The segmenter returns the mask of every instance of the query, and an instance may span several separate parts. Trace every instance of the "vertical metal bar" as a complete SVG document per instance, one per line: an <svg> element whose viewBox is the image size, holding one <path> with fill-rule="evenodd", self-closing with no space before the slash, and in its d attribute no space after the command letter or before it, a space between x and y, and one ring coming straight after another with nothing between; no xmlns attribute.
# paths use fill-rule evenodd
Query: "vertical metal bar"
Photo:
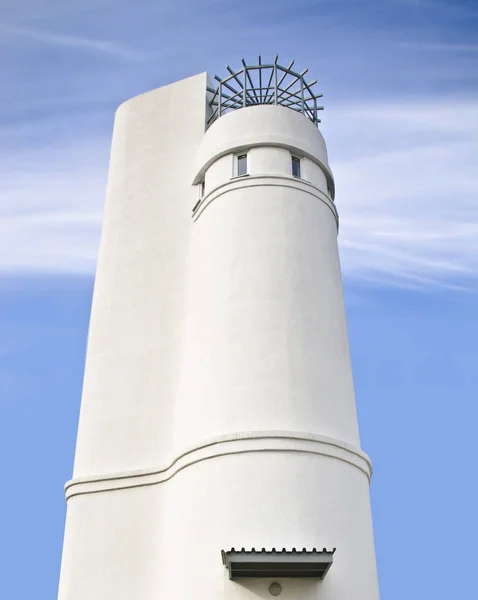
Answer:
<svg viewBox="0 0 478 600"><path fill-rule="evenodd" d="M244 78L243 87L243 107L246 107L247 85L247 68L248 67L244 66L243 73Z"/></svg>
<svg viewBox="0 0 478 600"><path fill-rule="evenodd" d="M259 93L260 103L264 102L263 101L263 99L262 92L263 94L262 85L262 72L261 57L259 54L259 86L260 88Z"/></svg>
<svg viewBox="0 0 478 600"><path fill-rule="evenodd" d="M300 80L301 98L301 110L302 114L305 114L305 110L304 93L304 84L303 77L301 77Z"/></svg>
<svg viewBox="0 0 478 600"><path fill-rule="evenodd" d="M222 85L223 84L219 83L219 90L218 109L218 117L222 116L221 115L222 107Z"/></svg>
<svg viewBox="0 0 478 600"><path fill-rule="evenodd" d="M277 65L275 61L274 64L274 104L277 105L278 103L277 83Z"/></svg>
<svg viewBox="0 0 478 600"><path fill-rule="evenodd" d="M315 121L314 121L317 126L318 123L318 117L317 104L317 100L314 96L314 115Z"/></svg>
<svg viewBox="0 0 478 600"><path fill-rule="evenodd" d="M250 85L249 91L253 93L252 94L248 92L248 98L249 104L254 104L261 103L257 94L257 86L254 82L251 76L251 70L246 64L244 59L241 60L246 70L245 84L247 87L247 80Z"/></svg>

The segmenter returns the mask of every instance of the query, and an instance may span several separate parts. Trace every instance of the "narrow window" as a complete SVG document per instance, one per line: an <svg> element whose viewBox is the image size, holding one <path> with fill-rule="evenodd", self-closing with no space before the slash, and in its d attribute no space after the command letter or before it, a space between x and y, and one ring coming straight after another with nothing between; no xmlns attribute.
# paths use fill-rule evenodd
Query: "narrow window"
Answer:
<svg viewBox="0 0 478 600"><path fill-rule="evenodd" d="M203 180L200 184L200 196L201 198L204 197L205 193L205 180Z"/></svg>
<svg viewBox="0 0 478 600"><path fill-rule="evenodd" d="M292 157L292 175L297 178L301 178L301 169L300 158L293 156Z"/></svg>
<svg viewBox="0 0 478 600"><path fill-rule="evenodd" d="M247 175L247 154L237 155L237 176Z"/></svg>

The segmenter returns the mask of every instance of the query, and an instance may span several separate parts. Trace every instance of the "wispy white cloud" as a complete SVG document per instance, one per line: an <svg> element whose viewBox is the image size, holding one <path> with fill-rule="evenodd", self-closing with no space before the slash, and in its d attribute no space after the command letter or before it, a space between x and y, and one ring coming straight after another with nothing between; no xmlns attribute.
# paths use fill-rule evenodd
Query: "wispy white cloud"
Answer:
<svg viewBox="0 0 478 600"><path fill-rule="evenodd" d="M334 160L332 165L337 179L337 202L341 218L340 243L343 268L346 276L411 287L437 285L475 287L478 280L478 172L476 168L478 152L478 107L470 103L451 105L446 103L434 105L387 105L338 110L329 118L328 128L336 131L336 139L332 138Z"/></svg>
<svg viewBox="0 0 478 600"><path fill-rule="evenodd" d="M95 12L101 16L104 9L109 10L113 5L116 9L122 8L132 0L69 0L66 2L63 0L2 0L2 21L10 23L28 23L67 17L87 12Z"/></svg>
<svg viewBox="0 0 478 600"><path fill-rule="evenodd" d="M35 29L17 28L12 28L8 30L8 35L22 37L35 42L68 48L70 49L91 52L102 55L106 55L131 61L139 61L145 58L144 54L136 51L114 41L96 39L92 38L75 35L69 35Z"/></svg>
<svg viewBox="0 0 478 600"><path fill-rule="evenodd" d="M108 141L91 138L78 144L54 147L45 152L41 150L18 151L6 161L1 161L0 180L0 270L4 273L94 273L101 226L103 202L106 182L108 158Z"/></svg>

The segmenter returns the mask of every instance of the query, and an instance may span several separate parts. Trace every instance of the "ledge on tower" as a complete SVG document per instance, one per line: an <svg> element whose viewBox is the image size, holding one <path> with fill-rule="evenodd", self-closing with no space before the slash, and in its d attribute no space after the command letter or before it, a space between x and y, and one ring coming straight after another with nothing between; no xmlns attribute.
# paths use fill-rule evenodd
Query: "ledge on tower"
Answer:
<svg viewBox="0 0 478 600"><path fill-rule="evenodd" d="M259 551L254 548L250 550L237 550L233 548L229 551L222 550L222 560L224 565L228 570L230 579L251 578L312 578L323 579L332 564L335 548L331 551L324 549L318 552L315 547L311 551L294 549L287 551L284 547L281 551L274 548L270 551L263 549Z"/></svg>

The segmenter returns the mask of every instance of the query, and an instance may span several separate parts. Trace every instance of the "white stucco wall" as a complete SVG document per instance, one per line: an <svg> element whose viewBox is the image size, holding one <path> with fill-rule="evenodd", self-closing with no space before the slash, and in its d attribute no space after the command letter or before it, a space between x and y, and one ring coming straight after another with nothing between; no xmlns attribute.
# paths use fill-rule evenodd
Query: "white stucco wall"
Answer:
<svg viewBox="0 0 478 600"><path fill-rule="evenodd" d="M205 186L205 191L207 195L209 193L214 189L225 182L229 181L234 174L234 153L230 153L220 157L212 164L210 166L204 174Z"/></svg>
<svg viewBox="0 0 478 600"><path fill-rule="evenodd" d="M261 175L278 175L286 177L292 177L292 166L291 162L292 156L299 157L301 165L301 180L312 184L328 195L327 171L316 162L311 160L298 151L294 152L283 147L273 145L261 146L257 145L247 148L247 157L248 175L256 176ZM208 194L217 187L229 182L233 177L237 176L237 157L246 151L242 150L220 155L205 169L201 169L203 179L205 183L205 193Z"/></svg>
<svg viewBox="0 0 478 600"><path fill-rule="evenodd" d="M207 131L198 150L205 163L196 168L206 176L206 195L195 211L195 223L191 233L191 257L183 355L178 395L175 404L175 443L181 446L198 439L235 431L286 429L324 434L359 446L359 441L337 245L337 217L335 208L328 195L324 171L328 172L323 140L316 127L301 115L285 108L260 106L232 112L222 117ZM313 149L318 153L305 167L304 176L311 174L319 186L293 178L291 172L291 147L301 156ZM233 153L225 153L225 147L247 151L249 176L234 179ZM261 145L264 134L258 123L267 122L270 111L274 116L273 125L279 133L272 145ZM242 145L245 138L251 146Z"/></svg>
<svg viewBox="0 0 478 600"><path fill-rule="evenodd" d="M66 487L68 509L59 600L185 600L234 600L268 598L269 580L230 582L219 553L232 547L337 547L334 564L323 582L281 579L283 600L379 600L369 499L370 461L360 448L337 244L337 211L327 189L333 187L324 140L315 126L300 114L282 107L249 107L222 116L205 132L206 74L131 99L120 108L116 117L104 226L94 298L74 478ZM248 152L248 176L234 178L234 154ZM302 158L302 180L291 177L291 152ZM198 204L199 184L205 179L205 193Z"/></svg>
<svg viewBox="0 0 478 600"><path fill-rule="evenodd" d="M153 91L124 102L116 113L103 226L90 325L88 349L74 475L79 476L152 466L162 461L169 450L170 414L177 373L177 359L181 337L179 325L183 315L191 223L189 206L194 204L196 192L185 175L204 133L206 73Z"/></svg>
<svg viewBox="0 0 478 600"><path fill-rule="evenodd" d="M252 146L248 151L248 172L255 175L259 174L282 175L291 175L291 152L284 148L277 146Z"/></svg>

